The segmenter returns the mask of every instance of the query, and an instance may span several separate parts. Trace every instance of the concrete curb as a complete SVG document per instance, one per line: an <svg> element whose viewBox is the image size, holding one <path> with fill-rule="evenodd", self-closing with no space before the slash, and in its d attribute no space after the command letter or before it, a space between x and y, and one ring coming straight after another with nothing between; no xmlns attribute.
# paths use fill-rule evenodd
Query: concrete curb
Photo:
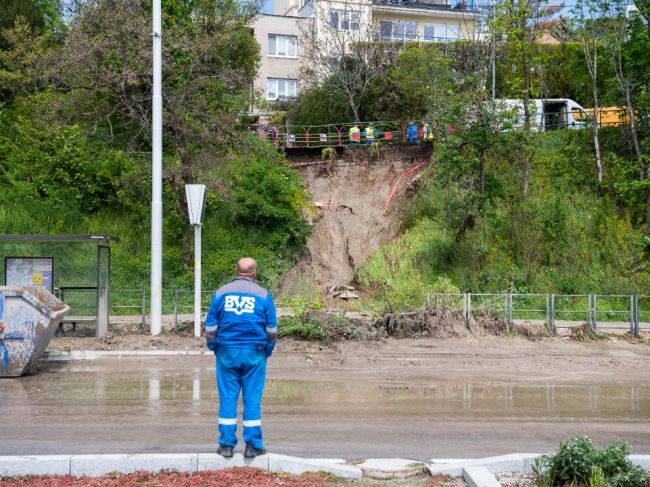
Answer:
<svg viewBox="0 0 650 487"><path fill-rule="evenodd" d="M455 461L449 458L449 463L445 464L441 463L433 463L440 461L435 459L427 465L431 475L439 474L455 476L462 476L464 467L483 467L492 473L504 471L519 472L529 472L535 459L542 454L509 454L507 455L468 460L462 459Z"/></svg>
<svg viewBox="0 0 650 487"><path fill-rule="evenodd" d="M513 454L477 459L432 459L427 465L429 472L433 475L463 476L471 487L491 487L500 485L493 474L500 472L521 472L530 473L535 459L543 454ZM629 455L629 459L632 463L650 471L650 455Z"/></svg>
<svg viewBox="0 0 650 487"><path fill-rule="evenodd" d="M232 467L241 467L245 466L259 468L273 472L283 472L297 474L307 472L327 472L339 478L361 480L362 472L360 468L345 464L343 460L333 459L306 459L274 454L269 454L246 460L240 452L227 459L215 453L197 453L193 454L114 454L92 455L50 455L18 456L0 456L0 477L42 475L102 476L111 472L130 473L136 471L146 471L154 473L166 469L188 472L195 472L205 470L219 470Z"/></svg>
<svg viewBox="0 0 650 487"><path fill-rule="evenodd" d="M364 477L364 470L358 466L346 464L344 459L307 459L276 454L269 454L246 460L240 452L227 459L215 453L191 453L189 454L114 454L92 455L44 455L0 456L0 477L39 475L101 476L111 472L129 473L140 470L155 472L165 469L192 472L248 466L270 471L297 474L308 472L326 472L343 479L360 480ZM498 472L530 472L534 459L542 454L511 454L480 459L433 459L425 466L432 475L462 476L471 487L496 487L500 484L493 475ZM397 474L398 479L405 471L415 470L415 462L405 467L403 459L374 459L385 461L387 470ZM629 459L636 465L650 470L650 455L630 455ZM372 469L377 469L381 465L367 464Z"/></svg>
<svg viewBox="0 0 650 487"><path fill-rule="evenodd" d="M500 484L492 473L488 469L484 467L471 466L463 468L463 477L470 487L500 487Z"/></svg>

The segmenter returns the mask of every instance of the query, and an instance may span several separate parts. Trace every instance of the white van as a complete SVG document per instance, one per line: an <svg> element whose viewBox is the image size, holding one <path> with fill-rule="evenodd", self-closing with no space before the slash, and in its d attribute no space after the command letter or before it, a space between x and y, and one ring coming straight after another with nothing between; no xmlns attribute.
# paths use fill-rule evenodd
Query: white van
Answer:
<svg viewBox="0 0 650 487"><path fill-rule="evenodd" d="M529 99L529 108L531 119L531 130L544 131L559 129L579 129L586 128L590 120L590 116L581 105L570 99L552 99ZM501 99L495 101L497 111L500 117L499 130L506 131L515 128L522 128L524 124L524 109L523 100L511 99Z"/></svg>

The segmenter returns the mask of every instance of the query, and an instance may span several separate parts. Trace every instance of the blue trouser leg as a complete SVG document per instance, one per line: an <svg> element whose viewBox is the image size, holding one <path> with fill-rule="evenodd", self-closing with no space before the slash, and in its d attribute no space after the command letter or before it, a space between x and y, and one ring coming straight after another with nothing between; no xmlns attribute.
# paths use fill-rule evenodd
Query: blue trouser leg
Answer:
<svg viewBox="0 0 650 487"><path fill-rule="evenodd" d="M219 395L219 410L218 427L220 435L219 442L220 445L236 447L237 442L236 434L237 412L237 403L241 387L240 374L238 366L239 350L219 347L216 354L216 367L217 383Z"/></svg>
<svg viewBox="0 0 650 487"><path fill-rule="evenodd" d="M263 448L263 444L261 422L261 402L265 383L266 369L266 355L264 350L253 349L242 351L244 356L246 357L242 364L242 369L241 382L243 391L243 403L244 407L243 418L243 437L245 442L251 444L257 449Z"/></svg>

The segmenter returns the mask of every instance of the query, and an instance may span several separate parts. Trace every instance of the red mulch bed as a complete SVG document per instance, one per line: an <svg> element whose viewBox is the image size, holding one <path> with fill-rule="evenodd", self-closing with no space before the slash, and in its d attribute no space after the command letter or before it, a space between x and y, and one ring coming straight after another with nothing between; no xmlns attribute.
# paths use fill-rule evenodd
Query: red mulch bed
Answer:
<svg viewBox="0 0 650 487"><path fill-rule="evenodd" d="M312 473L299 475L272 473L260 469L248 467L232 468L216 471L207 471L191 473L168 470L164 470L156 474L141 471L128 474L113 473L102 477L45 476L32 476L4 478L0 477L0 485L4 487L15 486L46 487L96 487L117 486L121 487L178 486L260 487L323 487L334 484L334 480L330 477Z"/></svg>

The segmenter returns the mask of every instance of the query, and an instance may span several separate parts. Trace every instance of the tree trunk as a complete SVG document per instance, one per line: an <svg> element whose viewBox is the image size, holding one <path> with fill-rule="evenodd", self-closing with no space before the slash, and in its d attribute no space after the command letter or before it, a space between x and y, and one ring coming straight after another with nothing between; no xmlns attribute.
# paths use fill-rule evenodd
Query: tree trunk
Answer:
<svg viewBox="0 0 650 487"><path fill-rule="evenodd" d="M650 235L650 191L646 191L646 227L645 231L646 235ZM650 170L650 167L647 169Z"/></svg>
<svg viewBox="0 0 650 487"><path fill-rule="evenodd" d="M592 126L592 133L596 158L596 164L598 180L599 184L603 179L603 170L602 163L599 140L599 128L598 123L599 113L599 109L597 87L598 59L598 47L594 33L592 31L590 39L583 37L583 50L592 82L592 93L594 108L594 120ZM593 49L593 55L589 45L590 41ZM586 32L583 36L586 36Z"/></svg>
<svg viewBox="0 0 650 487"><path fill-rule="evenodd" d="M599 111L596 92L594 87L594 120L592 126L592 134L594 143L594 147L596 158L596 164L598 180L600 184L603 180L603 168L602 164L600 148L599 139L599 128L598 121Z"/></svg>
<svg viewBox="0 0 650 487"><path fill-rule="evenodd" d="M192 158L187 143L184 124L175 112L174 107L169 99L163 94L163 103L168 113L168 117L174 138L175 144L179 153L180 159L180 182L173 176L166 178L173 190L179 211L187 218L189 217L184 194L183 186L194 183L192 171Z"/></svg>
<svg viewBox="0 0 650 487"><path fill-rule="evenodd" d="M527 141L530 136L531 126L530 99L531 79L529 61L526 49L524 49L522 53L522 61L524 81L524 129ZM525 199L529 190L529 183L532 155L526 154L522 171L522 193Z"/></svg>
<svg viewBox="0 0 650 487"><path fill-rule="evenodd" d="M625 83L625 93L626 101L628 112L630 119L630 128L636 159L639 160L641 159L641 152L636 126L635 115L633 106L631 98L631 92L629 84ZM645 179L644 178L644 169L642 164L641 167L641 180Z"/></svg>
<svg viewBox="0 0 650 487"><path fill-rule="evenodd" d="M355 122L360 122L359 112L357 104L355 102L354 98L354 94L351 92L348 93L349 101L349 105L353 112Z"/></svg>
<svg viewBox="0 0 650 487"><path fill-rule="evenodd" d="M528 193L529 189L529 182L530 172L532 160L532 154L525 157L524 162L522 173L522 192L524 197L526 197Z"/></svg>

